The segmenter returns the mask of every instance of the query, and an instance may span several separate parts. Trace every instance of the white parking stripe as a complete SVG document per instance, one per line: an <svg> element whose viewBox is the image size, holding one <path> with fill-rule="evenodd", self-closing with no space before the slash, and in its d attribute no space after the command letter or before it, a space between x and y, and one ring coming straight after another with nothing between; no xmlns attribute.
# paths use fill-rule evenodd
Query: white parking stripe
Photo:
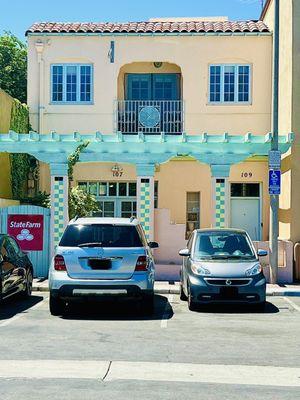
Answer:
<svg viewBox="0 0 300 400"><path fill-rule="evenodd" d="M11 324L11 323L15 322L19 319L23 317L29 313L24 311L0 323L0 328ZM47 299L48 301L48 297L46 297L38 303L28 309L30 310L34 310L42 306Z"/></svg>
<svg viewBox="0 0 300 400"><path fill-rule="evenodd" d="M240 385L255 385L270 386L293 387L300 387L300 368L260 366L232 365L183 364L175 363L129 362L112 362L110 370L105 381L124 380L155 381L208 383Z"/></svg>
<svg viewBox="0 0 300 400"><path fill-rule="evenodd" d="M170 305L173 301L174 296L172 295L174 294L169 294L168 297L168 302L166 304L163 316L162 317L160 326L162 327L160 328L167 328L168 322L168 318L169 320L171 312L171 307Z"/></svg>
<svg viewBox="0 0 300 400"><path fill-rule="evenodd" d="M58 379L62 378L71 379L103 379L109 369L110 363L109 361L79 360L0 360L0 378L16 378L39 379Z"/></svg>
<svg viewBox="0 0 300 400"><path fill-rule="evenodd" d="M283 297L285 301L291 305L296 311L300 312L300 306L299 306L293 302L293 301L286 297Z"/></svg>

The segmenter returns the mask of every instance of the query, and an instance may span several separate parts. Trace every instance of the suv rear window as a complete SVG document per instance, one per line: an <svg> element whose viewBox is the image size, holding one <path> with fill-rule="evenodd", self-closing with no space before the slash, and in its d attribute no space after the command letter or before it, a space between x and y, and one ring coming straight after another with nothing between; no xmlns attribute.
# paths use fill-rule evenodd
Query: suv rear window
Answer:
<svg viewBox="0 0 300 400"><path fill-rule="evenodd" d="M118 225L108 224L98 224L78 225L74 224L67 227L58 246L71 247L77 247L84 244L89 244L96 243L96 245L103 247L144 247L135 226Z"/></svg>

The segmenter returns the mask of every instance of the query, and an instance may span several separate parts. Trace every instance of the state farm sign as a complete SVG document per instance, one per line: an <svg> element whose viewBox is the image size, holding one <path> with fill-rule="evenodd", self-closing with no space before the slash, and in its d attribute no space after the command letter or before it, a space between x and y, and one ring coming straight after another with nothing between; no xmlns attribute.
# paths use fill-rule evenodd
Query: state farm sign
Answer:
<svg viewBox="0 0 300 400"><path fill-rule="evenodd" d="M8 215L7 226L7 233L14 237L20 246L22 250L29 251L39 251L43 250L43 241L44 219L44 215L34 215L12 214Z"/></svg>

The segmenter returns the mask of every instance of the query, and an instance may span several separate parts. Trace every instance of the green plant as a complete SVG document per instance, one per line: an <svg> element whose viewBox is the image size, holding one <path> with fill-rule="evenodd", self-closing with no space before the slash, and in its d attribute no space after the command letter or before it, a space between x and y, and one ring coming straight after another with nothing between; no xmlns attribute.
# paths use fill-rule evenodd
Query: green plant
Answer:
<svg viewBox="0 0 300 400"><path fill-rule="evenodd" d="M16 153L10 155L11 174L11 179L12 195L14 199L19 199L26 196L27 190L27 182L28 176L30 169L30 162L28 154L20 154Z"/></svg>
<svg viewBox="0 0 300 400"><path fill-rule="evenodd" d="M27 46L14 35L9 32L6 32L0 36L0 87L13 97L18 99L24 103L26 102L27 92Z"/></svg>
<svg viewBox="0 0 300 400"><path fill-rule="evenodd" d="M89 141L85 141L76 148L76 149L73 153L72 152L68 158L68 175L70 180L74 179L73 178L73 173L74 167L78 161L79 161L81 152L89 145Z"/></svg>
<svg viewBox="0 0 300 400"><path fill-rule="evenodd" d="M28 176L32 168L32 166L36 164L33 157L27 154L21 154L16 153L10 154L11 174L11 178L12 194L14 199L20 199L26 197L27 191L27 186ZM27 105L23 104L18 100L14 98L11 111L10 128L12 130L19 133L28 133L30 128L29 119L29 111Z"/></svg>
<svg viewBox="0 0 300 400"><path fill-rule="evenodd" d="M20 203L23 204L27 204L34 205L42 207L50 208L50 195L45 192L43 192L39 191L34 197L28 197L20 198Z"/></svg>
<svg viewBox="0 0 300 400"><path fill-rule="evenodd" d="M27 105L22 103L17 99L13 99L12 108L11 110L10 129L16 132L21 133L28 133L30 129L29 116L29 109Z"/></svg>
<svg viewBox="0 0 300 400"><path fill-rule="evenodd" d="M71 189L69 193L69 218L71 219L76 216L81 217L89 216L94 212L99 212L99 205L94 196L90 194L76 186Z"/></svg>

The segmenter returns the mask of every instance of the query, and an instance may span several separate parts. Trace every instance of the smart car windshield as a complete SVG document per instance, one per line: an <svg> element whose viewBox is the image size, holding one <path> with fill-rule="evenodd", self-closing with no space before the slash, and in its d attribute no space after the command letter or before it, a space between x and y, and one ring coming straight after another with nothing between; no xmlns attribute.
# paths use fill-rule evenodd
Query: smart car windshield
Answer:
<svg viewBox="0 0 300 400"><path fill-rule="evenodd" d="M197 233L194 251L194 259L219 260L225 259L236 260L251 260L255 259L255 254L253 250L248 237L246 234L235 231L215 231L201 232Z"/></svg>

